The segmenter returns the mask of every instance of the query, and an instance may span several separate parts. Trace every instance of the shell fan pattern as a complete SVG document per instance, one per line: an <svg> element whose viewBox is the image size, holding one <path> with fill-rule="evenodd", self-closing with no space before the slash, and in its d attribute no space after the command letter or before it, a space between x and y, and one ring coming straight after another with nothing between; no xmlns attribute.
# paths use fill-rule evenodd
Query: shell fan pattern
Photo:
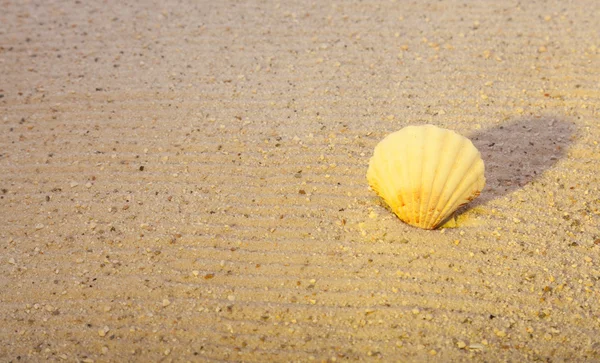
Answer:
<svg viewBox="0 0 600 363"><path fill-rule="evenodd" d="M370 160L367 175L369 185L387 203L391 209L401 220L410 225L426 229L434 229L444 222L454 211L476 198L485 186L484 163L479 152L470 140L454 132L431 125L406 127L385 137L375 148L374 154Z"/></svg>

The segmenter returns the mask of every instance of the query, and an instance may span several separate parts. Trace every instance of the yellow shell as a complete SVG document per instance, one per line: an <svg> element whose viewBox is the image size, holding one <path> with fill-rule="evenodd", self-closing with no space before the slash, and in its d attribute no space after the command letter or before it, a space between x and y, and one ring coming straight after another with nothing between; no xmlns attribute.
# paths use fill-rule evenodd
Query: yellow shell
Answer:
<svg viewBox="0 0 600 363"><path fill-rule="evenodd" d="M371 187L389 206L400 219L410 225L426 229L435 229L461 206L466 204L478 196L485 185L484 164L479 152L470 140L454 132L431 125L406 127L385 137L375 148L374 154L369 163L367 178Z"/></svg>

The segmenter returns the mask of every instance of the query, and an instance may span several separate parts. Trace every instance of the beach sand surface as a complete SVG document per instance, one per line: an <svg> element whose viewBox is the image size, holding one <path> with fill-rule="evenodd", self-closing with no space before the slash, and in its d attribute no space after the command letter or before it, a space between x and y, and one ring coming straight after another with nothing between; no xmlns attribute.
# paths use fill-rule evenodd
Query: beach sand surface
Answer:
<svg viewBox="0 0 600 363"><path fill-rule="evenodd" d="M599 123L600 5L597 1L240 1L1 1L0 26L0 360L5 362L56 361L72 362L229 361L252 362L361 361L442 362L479 361L600 361L600 127ZM374 146L386 135L409 125L432 124L469 136L485 160L487 184L480 197L459 212L445 227L432 231L413 228L400 221L369 188L365 175Z"/></svg>

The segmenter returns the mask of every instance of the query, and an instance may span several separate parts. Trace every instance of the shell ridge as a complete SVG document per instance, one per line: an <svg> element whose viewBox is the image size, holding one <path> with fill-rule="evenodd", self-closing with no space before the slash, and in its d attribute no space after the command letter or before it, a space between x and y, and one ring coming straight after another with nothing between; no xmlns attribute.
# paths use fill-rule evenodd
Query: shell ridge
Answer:
<svg viewBox="0 0 600 363"><path fill-rule="evenodd" d="M435 222L437 221L443 209L443 206L447 203L447 199L442 197L446 195L446 192L449 184L449 180L448 180L455 170L455 167L461 158L459 156L460 152L463 148L464 140L462 139L457 139L458 143L453 145L449 145L443 150L454 149L454 154L452 154L453 161L452 166L448 168L444 176L445 181L441 191L438 195L439 196L434 209L432 211L431 219ZM456 134L451 131L448 132ZM436 223L431 223L434 225Z"/></svg>
<svg viewBox="0 0 600 363"><path fill-rule="evenodd" d="M398 173L397 177L398 181L396 185L400 186L398 188L394 190L394 195L397 200L397 205L394 211L397 216L402 220L406 219L406 215L404 206L406 205L406 202L401 192L401 189L404 184L401 173Z"/></svg>
<svg viewBox="0 0 600 363"><path fill-rule="evenodd" d="M431 200L433 194L432 189L436 176L435 169L431 170L431 168L425 168L429 163L432 167L439 162L437 155L439 155L439 150L435 149L436 150L428 150L424 153L423 160L423 167L421 178L421 198L419 208L419 226L423 227L427 225L427 207ZM439 140L440 142L440 133L442 140L445 135L445 132L437 132L438 130L427 125L426 127L427 134L432 137L432 145L436 145Z"/></svg>
<svg viewBox="0 0 600 363"><path fill-rule="evenodd" d="M435 220L435 224L438 224L450 215L455 209L452 209L453 205L457 198L460 198L464 193L465 188L469 188L471 186L472 182L471 183L472 178L468 178L462 177L454 189L449 195L442 207L441 211ZM473 167L475 163L479 162L479 153L477 152L472 155L467 167L462 170L458 175L467 175L471 174L470 171Z"/></svg>
<svg viewBox="0 0 600 363"><path fill-rule="evenodd" d="M481 159L479 152L473 154L473 159L470 163L468 168L462 173L469 176L469 177L461 179L460 183L456 186L455 190L448 199L441 213L435 221L437 225L446 218L450 214L455 211L458 205L468 190L472 188L476 183L480 182L481 177L476 173L477 165Z"/></svg>
<svg viewBox="0 0 600 363"><path fill-rule="evenodd" d="M398 155L392 158L399 169L397 174L398 184L395 190L396 198L405 190L410 187L410 169L407 165L403 165L399 157L404 155L406 153L407 143L402 140L405 135L409 135L412 128L408 127L408 128L401 130L397 132L398 142ZM403 206L399 205L396 207L395 214L402 220L407 223L409 223L409 215L408 208L410 208L411 200L405 196L400 197L402 198L404 204Z"/></svg>
<svg viewBox="0 0 600 363"><path fill-rule="evenodd" d="M399 177L401 181L400 186L396 192L397 193L402 195L403 191L410 188L410 168L406 165L401 168L401 172L399 173ZM402 217L400 217L403 221L410 224L411 223L410 218L409 210L411 205L412 198L404 198L407 196L402 196L405 204L402 209ZM400 131L398 135L403 135L405 134L410 135L410 131L412 130L412 127L408 127L404 132ZM400 145L404 153L409 145L405 142Z"/></svg>
<svg viewBox="0 0 600 363"><path fill-rule="evenodd" d="M403 182L401 188L399 188L398 193L402 193L406 191L411 189L411 175L410 160L408 160L404 168L402 168L402 178ZM412 220L410 216L412 212L412 208L414 204L414 197L411 195L407 195L407 204L405 210L406 218L402 220L408 224L412 224ZM410 126L400 131L398 134L405 135L406 138L410 138L401 146L403 147L402 151L406 151L409 146L410 139L412 136L412 131L414 127Z"/></svg>
<svg viewBox="0 0 600 363"><path fill-rule="evenodd" d="M430 222L432 215L433 214L429 212L434 193L432 191L436 182L438 178L439 173L434 173L429 188L430 191L429 196L425 210L425 216L424 225L428 225ZM439 163L443 152L443 145L445 145L445 142L449 135L452 135L448 132L443 132L440 142L441 146L437 151L436 157L436 163Z"/></svg>
<svg viewBox="0 0 600 363"><path fill-rule="evenodd" d="M415 181L417 181L417 202L415 205L416 212L414 214L416 226L423 227L423 222L422 207L427 190L423 187L425 178L426 178L430 170L427 169L428 164L426 161L428 157L428 149L427 137L431 131L436 131L434 127L430 125L426 125L420 129L421 133L418 136L420 152L421 154L420 162L416 163L419 167L417 169L419 174Z"/></svg>
<svg viewBox="0 0 600 363"><path fill-rule="evenodd" d="M419 226L420 219L419 218L420 200L422 192L422 188L418 188L421 182L422 171L422 167L421 163L416 163L415 160L410 160L412 166L411 171L411 181L416 181L418 184L411 183L410 187L411 193L413 197L412 214L412 222ZM423 137L418 137L424 134L425 128L421 128L416 130L417 131L414 136L416 142L415 149L418 150L420 157L416 159L422 161L424 153L424 146ZM415 169L415 163L417 166Z"/></svg>
<svg viewBox="0 0 600 363"><path fill-rule="evenodd" d="M470 201L469 198L473 196L473 199L479 195L478 191L476 192L472 191L469 193L465 193L464 190L468 190L473 188L477 184L481 182L480 178L477 178L470 183L463 191L463 192L457 195L452 203L447 204L451 206L448 210L453 212L459 208L460 206L465 204ZM436 222L436 226L445 220L452 213L448 213L444 218L439 218ZM464 201L466 203L460 203Z"/></svg>
<svg viewBox="0 0 600 363"><path fill-rule="evenodd" d="M424 170L427 164L427 160L429 156L428 151L426 147L426 142L422 141L420 146L422 151L422 161L420 167L417 169L420 171L420 175L419 179L420 181L419 196L418 200L419 202L416 206L417 210L416 217L416 221L419 226L422 226L423 222L423 217L422 212L424 201L424 199L426 196L427 189L423 188L426 178L428 174L428 170ZM428 125L423 128L423 135L426 136L431 129ZM421 140L425 140L425 137L422 137Z"/></svg>

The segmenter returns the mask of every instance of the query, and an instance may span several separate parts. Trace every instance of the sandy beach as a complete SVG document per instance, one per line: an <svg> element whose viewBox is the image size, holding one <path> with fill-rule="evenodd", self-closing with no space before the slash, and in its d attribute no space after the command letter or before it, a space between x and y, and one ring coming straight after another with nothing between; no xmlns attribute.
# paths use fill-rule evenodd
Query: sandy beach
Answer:
<svg viewBox="0 0 600 363"><path fill-rule="evenodd" d="M600 361L600 91L600 4L596 1L290 1L0 1L0 362L309 362L525 362ZM459 211L446 226L430 232L402 223L370 188L365 175L374 147L385 136L408 125L431 124L456 131L472 140L485 162L487 184L480 197Z"/></svg>

